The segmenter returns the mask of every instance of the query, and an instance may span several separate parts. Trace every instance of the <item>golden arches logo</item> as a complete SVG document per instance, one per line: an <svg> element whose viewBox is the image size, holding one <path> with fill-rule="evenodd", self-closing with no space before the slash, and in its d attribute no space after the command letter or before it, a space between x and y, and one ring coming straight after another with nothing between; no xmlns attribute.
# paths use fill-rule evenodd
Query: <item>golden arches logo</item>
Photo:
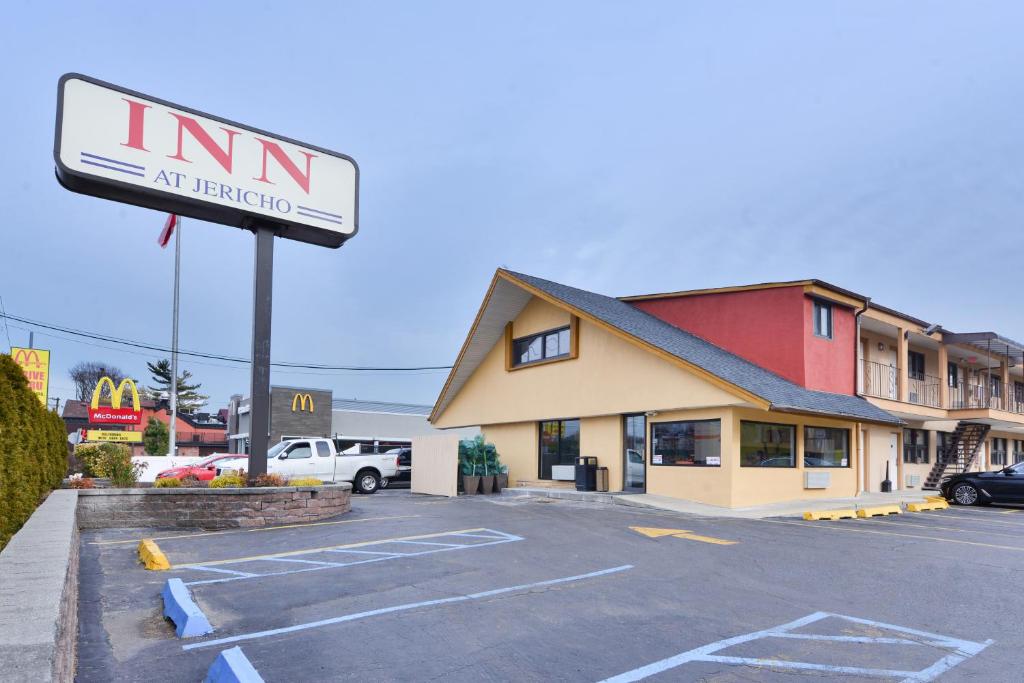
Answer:
<svg viewBox="0 0 1024 683"><path fill-rule="evenodd" d="M139 394L136 385L132 379L128 378L122 380L116 389L113 381L110 377L104 376L99 381L93 393L91 403L91 408L95 409L99 408L99 401L104 384L109 385L111 400L111 408L117 409L121 407L122 397L126 384L131 390L132 396L133 410L137 412L141 411Z"/></svg>
<svg viewBox="0 0 1024 683"><path fill-rule="evenodd" d="M32 349L20 349L13 355L13 360L20 365L27 365L30 363L37 365L41 365L42 363L36 350Z"/></svg>
<svg viewBox="0 0 1024 683"><path fill-rule="evenodd" d="M305 411L308 401L308 412L314 412L315 410L313 398L309 393L302 394L296 393L293 398L291 408L292 412Z"/></svg>

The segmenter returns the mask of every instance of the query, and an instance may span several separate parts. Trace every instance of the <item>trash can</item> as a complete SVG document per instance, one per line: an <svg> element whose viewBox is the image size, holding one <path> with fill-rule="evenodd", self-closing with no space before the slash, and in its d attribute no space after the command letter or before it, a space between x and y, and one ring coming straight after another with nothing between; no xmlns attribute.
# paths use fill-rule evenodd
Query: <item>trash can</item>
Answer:
<svg viewBox="0 0 1024 683"><path fill-rule="evenodd" d="M575 482L577 491L595 491L597 487L597 458L592 456L581 456L576 458L575 463Z"/></svg>
<svg viewBox="0 0 1024 683"><path fill-rule="evenodd" d="M609 471L607 467L598 467L596 471L597 477L597 492L609 492Z"/></svg>

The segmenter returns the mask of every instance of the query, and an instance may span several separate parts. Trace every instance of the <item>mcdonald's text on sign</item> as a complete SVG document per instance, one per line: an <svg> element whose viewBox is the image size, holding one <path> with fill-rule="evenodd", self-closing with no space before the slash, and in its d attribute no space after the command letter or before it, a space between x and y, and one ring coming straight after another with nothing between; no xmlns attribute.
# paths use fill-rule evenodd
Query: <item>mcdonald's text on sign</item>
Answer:
<svg viewBox="0 0 1024 683"><path fill-rule="evenodd" d="M11 347L11 356L15 363L21 367L31 389L45 406L47 405L48 389L49 357L50 351L31 348Z"/></svg>
<svg viewBox="0 0 1024 683"><path fill-rule="evenodd" d="M292 412L303 411L307 411L311 413L315 412L315 406L312 396L308 393L302 394L300 393L296 393L293 398L291 408Z"/></svg>
<svg viewBox="0 0 1024 683"><path fill-rule="evenodd" d="M345 155L284 138L76 74L68 74L60 79L54 156L60 183L73 191L247 229L259 222L272 224L279 236L336 248L358 231L358 168L354 160Z"/></svg>
<svg viewBox="0 0 1024 683"><path fill-rule="evenodd" d="M138 431L128 431L96 430L90 429L88 430L83 430L83 440L90 442L138 443L143 442L143 433Z"/></svg>
<svg viewBox="0 0 1024 683"><path fill-rule="evenodd" d="M140 400L137 388L133 380L126 378L115 388L112 378L102 376L94 390L88 413L90 423L107 424L140 424L142 414ZM101 406L102 390L105 386L109 388L110 398L110 406ZM130 389L132 402L129 408L122 407L125 389Z"/></svg>

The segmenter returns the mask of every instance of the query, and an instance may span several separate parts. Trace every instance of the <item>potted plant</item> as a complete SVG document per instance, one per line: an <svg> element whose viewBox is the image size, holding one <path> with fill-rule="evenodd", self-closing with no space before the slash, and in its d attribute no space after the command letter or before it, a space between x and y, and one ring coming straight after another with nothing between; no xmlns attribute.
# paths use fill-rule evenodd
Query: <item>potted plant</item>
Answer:
<svg viewBox="0 0 1024 683"><path fill-rule="evenodd" d="M460 468L462 476L463 492L467 495L476 495L480 482L480 477L476 475L477 469L475 441L465 440L459 442L459 456Z"/></svg>
<svg viewBox="0 0 1024 683"><path fill-rule="evenodd" d="M497 453L493 444L485 443L483 437L479 435L476 438L476 450L478 454L478 461L481 466L481 488L483 494L490 494L494 490L497 459Z"/></svg>
<svg viewBox="0 0 1024 683"><path fill-rule="evenodd" d="M498 469L495 480L495 492L498 493L503 489L508 487L508 465L497 465Z"/></svg>

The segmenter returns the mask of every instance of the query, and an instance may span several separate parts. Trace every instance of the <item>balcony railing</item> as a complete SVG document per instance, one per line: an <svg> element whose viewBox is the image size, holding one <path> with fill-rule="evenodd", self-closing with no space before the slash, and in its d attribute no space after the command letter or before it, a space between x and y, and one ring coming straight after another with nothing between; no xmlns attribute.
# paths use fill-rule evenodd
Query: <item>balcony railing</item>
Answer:
<svg viewBox="0 0 1024 683"><path fill-rule="evenodd" d="M955 386L949 387L949 409L994 409L1017 413L1024 414L1024 393L1020 392L1016 386L1008 391L1001 381L996 380L988 383L981 383L966 381L958 381Z"/></svg>
<svg viewBox="0 0 1024 683"><path fill-rule="evenodd" d="M861 359L863 383L863 395L894 400L898 400L898 371L897 367Z"/></svg>
<svg viewBox="0 0 1024 683"><path fill-rule="evenodd" d="M909 402L921 405L936 407L941 407L940 392L941 378L928 375L923 375L919 377L911 377L908 382L908 398Z"/></svg>

